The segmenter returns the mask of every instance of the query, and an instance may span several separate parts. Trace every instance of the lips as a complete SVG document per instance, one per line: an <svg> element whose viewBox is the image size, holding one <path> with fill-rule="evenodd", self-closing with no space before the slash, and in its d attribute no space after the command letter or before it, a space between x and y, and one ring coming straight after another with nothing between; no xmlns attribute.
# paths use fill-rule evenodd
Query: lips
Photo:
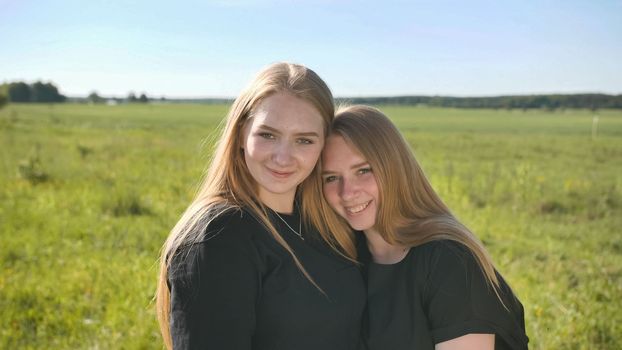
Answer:
<svg viewBox="0 0 622 350"><path fill-rule="evenodd" d="M271 174L275 177L280 178L286 178L295 173L294 171L288 171L290 172L283 171L279 171L269 168L267 168Z"/></svg>
<svg viewBox="0 0 622 350"><path fill-rule="evenodd" d="M353 206L346 206L345 208L348 214L355 214L359 213L367 208L372 201L371 200L366 202L365 203Z"/></svg>

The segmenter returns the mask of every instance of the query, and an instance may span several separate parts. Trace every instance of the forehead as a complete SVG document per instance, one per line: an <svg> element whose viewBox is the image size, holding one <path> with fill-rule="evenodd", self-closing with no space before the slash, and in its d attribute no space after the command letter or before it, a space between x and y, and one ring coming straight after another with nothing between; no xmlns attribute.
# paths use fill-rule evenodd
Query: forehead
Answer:
<svg viewBox="0 0 622 350"><path fill-rule="evenodd" d="M324 128L324 119L318 110L308 101L285 92L279 92L269 96L261 101L254 110L249 121L254 126L266 125L279 130L297 132L316 132L321 135Z"/></svg>
<svg viewBox="0 0 622 350"><path fill-rule="evenodd" d="M333 134L326 139L325 145L322 156L323 165L325 170L336 170L342 168L347 168L354 164L362 163L366 161L365 157L351 144L347 142L342 136Z"/></svg>

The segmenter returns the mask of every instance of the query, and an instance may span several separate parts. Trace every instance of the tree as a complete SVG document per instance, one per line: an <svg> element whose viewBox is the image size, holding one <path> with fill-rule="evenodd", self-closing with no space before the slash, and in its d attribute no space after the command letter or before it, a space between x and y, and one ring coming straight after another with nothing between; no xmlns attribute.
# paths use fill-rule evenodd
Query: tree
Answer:
<svg viewBox="0 0 622 350"><path fill-rule="evenodd" d="M50 83L43 83L39 81L34 83L31 87L31 92L30 101L35 102L42 102L46 103L53 102L64 102L66 97L59 93L57 87Z"/></svg>
<svg viewBox="0 0 622 350"><path fill-rule="evenodd" d="M8 89L8 99L12 102L30 102L31 98L31 93L30 86L23 82L10 83Z"/></svg>
<svg viewBox="0 0 622 350"><path fill-rule="evenodd" d="M94 104L102 103L103 102L103 98L100 97L96 91L92 91L87 97L87 101Z"/></svg>
<svg viewBox="0 0 622 350"><path fill-rule="evenodd" d="M2 84L0 84L0 109L2 109L8 102L8 84L4 83Z"/></svg>
<svg viewBox="0 0 622 350"><path fill-rule="evenodd" d="M143 93L142 93L138 99L138 102L143 103L148 103L149 100L147 96Z"/></svg>
<svg viewBox="0 0 622 350"><path fill-rule="evenodd" d="M127 102L132 103L136 102L137 100L136 95L132 92L131 91L128 95L127 100Z"/></svg>

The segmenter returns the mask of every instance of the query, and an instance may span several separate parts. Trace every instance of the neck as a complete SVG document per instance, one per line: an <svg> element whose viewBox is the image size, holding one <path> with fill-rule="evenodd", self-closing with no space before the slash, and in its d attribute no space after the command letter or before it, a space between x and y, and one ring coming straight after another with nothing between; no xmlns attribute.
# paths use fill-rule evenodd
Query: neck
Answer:
<svg viewBox="0 0 622 350"><path fill-rule="evenodd" d="M409 247L401 244L393 245L385 241L383 237L375 229L373 229L363 231L366 237L368 247L372 256L374 262L378 264L394 264L399 262L408 254Z"/></svg>
<svg viewBox="0 0 622 350"><path fill-rule="evenodd" d="M295 190L291 191L290 193L278 194L269 193L265 191L260 189L259 194L260 199L264 205L275 211L279 213L285 214L289 214L293 213L294 204Z"/></svg>

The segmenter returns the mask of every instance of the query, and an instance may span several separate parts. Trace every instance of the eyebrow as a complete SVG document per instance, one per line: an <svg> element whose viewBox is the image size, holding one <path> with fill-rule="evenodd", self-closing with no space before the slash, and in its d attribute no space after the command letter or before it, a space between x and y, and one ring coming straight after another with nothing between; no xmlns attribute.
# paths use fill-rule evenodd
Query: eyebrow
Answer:
<svg viewBox="0 0 622 350"><path fill-rule="evenodd" d="M365 161L358 163L350 167L350 169L353 169L365 166L365 165L369 165L369 163L368 161ZM329 170L324 170L326 171L322 171L322 175L332 174L336 172Z"/></svg>
<svg viewBox="0 0 622 350"><path fill-rule="evenodd" d="M263 129L279 134L282 132L277 129L264 124L260 124L262 125L259 125L259 128ZM296 136L303 136L320 137L318 133L314 132L298 132L300 133L295 133Z"/></svg>

